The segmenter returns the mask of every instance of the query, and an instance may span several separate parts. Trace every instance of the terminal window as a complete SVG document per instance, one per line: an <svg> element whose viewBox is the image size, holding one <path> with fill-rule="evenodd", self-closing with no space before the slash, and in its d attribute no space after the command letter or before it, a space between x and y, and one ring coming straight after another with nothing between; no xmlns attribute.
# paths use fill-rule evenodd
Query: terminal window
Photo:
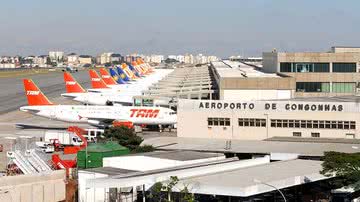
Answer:
<svg viewBox="0 0 360 202"><path fill-rule="evenodd" d="M239 118L238 121L238 125L242 127L266 127L266 119L252 118Z"/></svg>
<svg viewBox="0 0 360 202"><path fill-rule="evenodd" d="M302 136L301 132L293 132L293 136L296 137L301 137Z"/></svg>
<svg viewBox="0 0 360 202"><path fill-rule="evenodd" d="M354 93L356 89L356 83L354 82L333 82L332 85L332 92L337 93Z"/></svg>
<svg viewBox="0 0 360 202"><path fill-rule="evenodd" d="M345 121L339 120L341 121L319 120L297 120L277 119L272 119L270 120L271 124L271 127L282 128L304 128L333 129L344 129L346 130L350 129L352 130L356 129L356 122L354 121ZM244 123L240 123L240 119L239 121L239 125Z"/></svg>
<svg viewBox="0 0 360 202"><path fill-rule="evenodd" d="M315 138L319 138L320 137L320 133L316 132L312 132L311 135L311 137Z"/></svg>
<svg viewBox="0 0 360 202"><path fill-rule="evenodd" d="M230 118L208 118L208 126L230 126Z"/></svg>
<svg viewBox="0 0 360 202"><path fill-rule="evenodd" d="M296 91L299 92L330 92L330 83L328 82L296 82Z"/></svg>
<svg viewBox="0 0 360 202"><path fill-rule="evenodd" d="M313 72L330 72L330 64L328 63L297 63L281 62L280 65L280 72L296 72L300 73Z"/></svg>
<svg viewBox="0 0 360 202"><path fill-rule="evenodd" d="M356 72L356 63L333 63L333 72Z"/></svg>

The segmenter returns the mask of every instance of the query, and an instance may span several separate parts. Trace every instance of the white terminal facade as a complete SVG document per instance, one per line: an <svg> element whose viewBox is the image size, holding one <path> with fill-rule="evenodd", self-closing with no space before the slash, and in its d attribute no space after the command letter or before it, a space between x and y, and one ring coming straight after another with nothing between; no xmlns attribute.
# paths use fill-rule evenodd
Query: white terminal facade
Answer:
<svg viewBox="0 0 360 202"><path fill-rule="evenodd" d="M223 100L219 101L201 100L180 100L178 108L178 118L177 133L178 137L208 138L225 139L258 140L262 140L275 137L318 138L344 138L359 139L358 131L360 120L359 114L360 110L359 102L355 100L338 101L329 99L298 100L294 99L286 100L267 100L259 101ZM196 119L196 124L193 123Z"/></svg>

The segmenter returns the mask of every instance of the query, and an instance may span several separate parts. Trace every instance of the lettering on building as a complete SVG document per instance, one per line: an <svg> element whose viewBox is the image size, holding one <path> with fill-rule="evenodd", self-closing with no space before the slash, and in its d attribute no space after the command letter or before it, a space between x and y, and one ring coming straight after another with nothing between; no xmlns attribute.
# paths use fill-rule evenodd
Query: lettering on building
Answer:
<svg viewBox="0 0 360 202"><path fill-rule="evenodd" d="M243 102L239 103L233 102L227 103L229 102L200 102L198 108L201 109L211 109L226 110L230 109L239 110L252 110L256 109L261 110L269 110L275 111L279 110L286 111L315 111L319 112L323 111L328 112L340 112L344 110L344 108L342 104L321 104L323 103L318 104L310 103L312 104L306 103L283 103L281 104L273 102L271 103L265 103L263 104L251 102Z"/></svg>

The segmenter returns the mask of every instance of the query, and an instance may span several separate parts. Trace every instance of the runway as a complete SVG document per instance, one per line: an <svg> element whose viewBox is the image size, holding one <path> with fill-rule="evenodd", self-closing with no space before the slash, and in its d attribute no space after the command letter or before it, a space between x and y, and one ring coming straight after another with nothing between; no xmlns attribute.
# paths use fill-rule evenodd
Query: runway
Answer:
<svg viewBox="0 0 360 202"><path fill-rule="evenodd" d="M7 78L0 78L0 89L1 87L0 96L0 115L9 112L19 109L22 106L27 105L27 101L24 94L23 81L21 81L25 78L32 79L38 86L46 96L50 99L59 97L61 93L65 93L65 85L63 79L63 72L50 72L46 74L32 75L24 77L23 76ZM77 80L85 88L90 88L90 81L88 71L84 70L72 74ZM62 104L60 99L59 101L61 102L56 104Z"/></svg>

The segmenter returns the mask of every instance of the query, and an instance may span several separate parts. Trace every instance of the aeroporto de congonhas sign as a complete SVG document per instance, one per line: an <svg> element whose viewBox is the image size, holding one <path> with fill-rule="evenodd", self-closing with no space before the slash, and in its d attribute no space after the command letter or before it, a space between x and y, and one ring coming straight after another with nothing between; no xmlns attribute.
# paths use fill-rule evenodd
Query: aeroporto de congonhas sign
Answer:
<svg viewBox="0 0 360 202"><path fill-rule="evenodd" d="M182 107L185 111L186 109L203 110L235 110L258 111L298 111L321 112L359 112L360 107L359 103L351 102L316 102L294 101L210 101L188 100L179 100L179 111Z"/></svg>

